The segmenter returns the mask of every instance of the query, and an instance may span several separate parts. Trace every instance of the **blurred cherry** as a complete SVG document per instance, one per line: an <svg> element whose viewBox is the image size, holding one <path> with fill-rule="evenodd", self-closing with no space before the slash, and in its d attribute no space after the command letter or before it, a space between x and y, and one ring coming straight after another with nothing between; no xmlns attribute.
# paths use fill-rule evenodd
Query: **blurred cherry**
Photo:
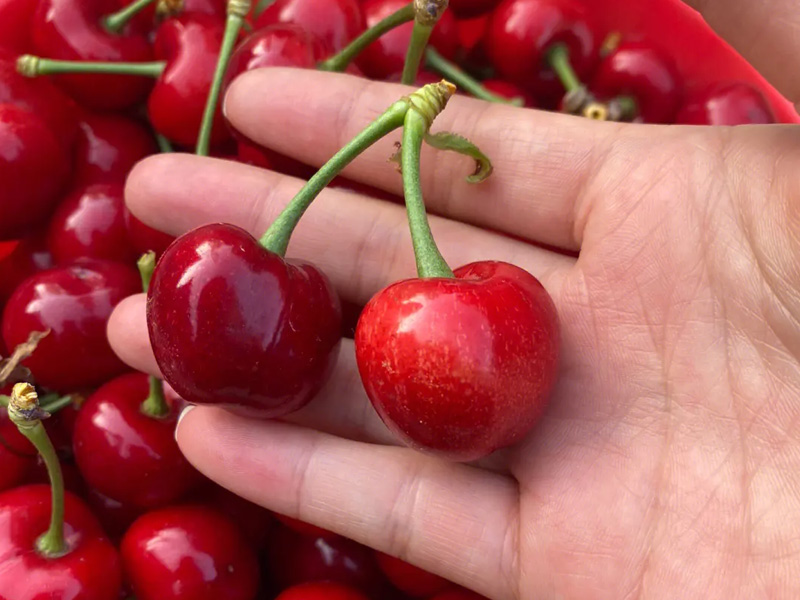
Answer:
<svg viewBox="0 0 800 600"><path fill-rule="evenodd" d="M689 96L674 121L678 124L728 126L748 124L768 124L776 122L773 111L763 94L756 88L744 82L724 82L707 87Z"/></svg>
<svg viewBox="0 0 800 600"><path fill-rule="evenodd" d="M380 552L376 552L377 561L380 568L392 584L403 592L415 598L427 598L455 586L442 577L435 575L400 559Z"/></svg>
<svg viewBox="0 0 800 600"><path fill-rule="evenodd" d="M359 4L356 0L277 0L260 15L256 22L256 29L279 23L289 23L297 25L323 41L332 51L337 52L343 48L364 30L363 16Z"/></svg>

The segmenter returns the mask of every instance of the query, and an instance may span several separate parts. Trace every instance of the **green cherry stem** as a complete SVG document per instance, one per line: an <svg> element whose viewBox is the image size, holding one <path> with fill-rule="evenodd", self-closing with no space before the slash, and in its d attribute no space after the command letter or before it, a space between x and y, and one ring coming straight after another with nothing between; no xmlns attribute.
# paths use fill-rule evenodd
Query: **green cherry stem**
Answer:
<svg viewBox="0 0 800 600"><path fill-rule="evenodd" d="M258 0L253 10L253 19L257 18L268 8L277 0Z"/></svg>
<svg viewBox="0 0 800 600"><path fill-rule="evenodd" d="M568 47L564 44L560 43L551 47L547 53L547 59L551 67L567 92L573 92L584 86L571 66Z"/></svg>
<svg viewBox="0 0 800 600"><path fill-rule="evenodd" d="M17 71L27 77L35 77L45 75L68 74L97 74L142 76L156 78L160 76L166 67L166 61L159 61L140 63L110 62L94 61L66 61L43 58L31 55L22 55L17 60Z"/></svg>
<svg viewBox="0 0 800 600"><path fill-rule="evenodd" d="M357 56L368 46L390 30L415 20L415 11L413 3L412 2L380 21L353 40L349 45L333 56L318 64L318 70L337 72L343 72Z"/></svg>
<svg viewBox="0 0 800 600"><path fill-rule="evenodd" d="M228 0L227 7L227 17L224 35L214 76L206 104L196 148L196 155L208 156L214 119L221 92L223 80L228 67L233 50L245 19L250 11L252 5L251 0Z"/></svg>
<svg viewBox="0 0 800 600"><path fill-rule="evenodd" d="M476 98L496 103L509 104L515 106L523 106L525 101L521 98L508 99L492 92L485 87L476 79L445 58L432 47L428 47L425 53L426 63L430 68L450 81Z"/></svg>
<svg viewBox="0 0 800 600"><path fill-rule="evenodd" d="M424 54L434 27L448 6L448 0L414 0L414 24L401 78L401 83L411 86L415 83Z"/></svg>
<svg viewBox="0 0 800 600"><path fill-rule="evenodd" d="M166 400L164 394L162 381L155 377L149 376L149 395L142 403L140 409L145 415L156 419L163 418L169 415L170 411L170 407ZM154 272L156 261L156 252L150 251L140 257L136 264L138 268L142 282L143 291L147 293Z"/></svg>
<svg viewBox="0 0 800 600"><path fill-rule="evenodd" d="M170 141L166 137L159 133L154 131L154 136L160 153L173 153L174 149Z"/></svg>
<svg viewBox="0 0 800 600"><path fill-rule="evenodd" d="M19 430L35 447L44 461L50 480L52 496L51 522L47 532L38 539L36 545L39 552L46 557L57 557L63 555L69 551L64 536L64 486L63 477L57 454L46 432L41 420L51 416L40 408L38 396L33 386L28 383L19 383L14 386L8 408L9 419L16 425Z"/></svg>
<svg viewBox="0 0 800 600"><path fill-rule="evenodd" d="M144 9L154 3L156 0L134 0L133 2L120 10L107 16L103 19L103 23L106 29L113 33L119 33L132 18Z"/></svg>
<svg viewBox="0 0 800 600"><path fill-rule="evenodd" d="M60 397L52 393L50 396L45 396L41 403L42 410L52 415L76 402L77 396L72 394ZM0 407L7 408L11 400L11 397L6 395L0 395Z"/></svg>

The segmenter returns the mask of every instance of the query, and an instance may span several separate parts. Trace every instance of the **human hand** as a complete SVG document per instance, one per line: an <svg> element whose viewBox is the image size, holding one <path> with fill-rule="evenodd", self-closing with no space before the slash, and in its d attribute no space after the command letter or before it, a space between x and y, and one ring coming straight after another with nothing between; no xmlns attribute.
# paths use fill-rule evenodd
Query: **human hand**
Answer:
<svg viewBox="0 0 800 600"><path fill-rule="evenodd" d="M492 258L520 265L539 277L556 302L562 323L562 374L548 413L525 442L476 465L450 464L397 446L367 401L356 370L352 343L345 343L334 378L317 400L285 422L247 420L214 408L196 408L181 421L177 439L189 460L213 480L266 507L314 523L403 558L495 599L748 598L800 598L800 259L800 129L790 126L720 129L614 125L454 98L433 127L465 134L491 156L497 169L490 181L474 187L462 182L470 163L450 153L428 152L423 158L423 181L435 236L452 266ZM318 165L407 90L344 76L274 69L244 75L227 98L227 114L236 127L270 148ZM259 235L300 187L296 180L237 164L185 156L163 156L144 161L129 178L127 201L140 218L175 235L210 221L231 221ZM362 304L386 284L416 273L403 207L331 189L313 205L295 233L289 255L313 260L331 277L343 297ZM698 1L711 20L791 99L800 101L800 80L793 76L800 52L800 13L790 2ZM157 374L145 327L142 295L120 304L108 329L114 347L134 367ZM394 136L378 144L345 172L349 177L398 193L402 182L385 160L393 153ZM580 254L577 259L508 237L503 233Z"/></svg>

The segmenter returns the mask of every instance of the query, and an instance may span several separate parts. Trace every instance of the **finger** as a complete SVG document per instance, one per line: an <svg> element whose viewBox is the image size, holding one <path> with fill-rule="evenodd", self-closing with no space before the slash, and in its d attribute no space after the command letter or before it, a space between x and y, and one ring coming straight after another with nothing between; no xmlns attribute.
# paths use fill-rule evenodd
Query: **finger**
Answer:
<svg viewBox="0 0 800 600"><path fill-rule="evenodd" d="M495 229L560 248L579 250L580 242L575 225L581 193L602 162L609 143L621 132L619 125L593 122L562 115L522 109L455 96L434 124L433 131L448 130L468 137L491 158L496 172L486 181L477 185L466 183L465 178L475 169L470 159L457 154L424 148L421 175L426 200L432 211L447 217ZM236 128L261 144L314 165L321 165L399 97L409 93L409 87L369 81L344 75L281 69L267 69L243 75L232 85L226 101L227 117ZM401 135L396 133L379 142L345 170L346 176L394 193L402 193L402 180L388 162ZM266 93L280 88L281 94Z"/></svg>
<svg viewBox="0 0 800 600"><path fill-rule="evenodd" d="M158 377L163 378L154 356L150 341L145 318L145 308L146 298L145 294L138 294L125 299L116 306L109 319L107 326L107 336L111 347L120 359L135 370Z"/></svg>
<svg viewBox="0 0 800 600"><path fill-rule="evenodd" d="M176 235L203 224L220 221L237 224L259 237L303 184L299 180L233 162L182 155L163 155L144 160L130 173L125 196L133 213L152 226ZM292 239L288 254L314 262L327 274L345 299L364 305L380 289L397 280L415 276L415 263L405 208L341 190L325 190L303 217ZM465 224L441 218L431 218L431 226L443 255L454 267L479 260L499 260L514 263L537 276L552 295L557 295L561 280L575 261L571 258Z"/></svg>
<svg viewBox="0 0 800 600"><path fill-rule="evenodd" d="M441 462L408 449L374 446L346 440L292 425L237 417L219 409L197 408L184 415L177 430L178 443L189 461L204 474L235 493L272 510L318 525L413 563L495 599L513 598L512 582L518 580L514 574L518 524L518 493L514 480L468 466Z"/></svg>

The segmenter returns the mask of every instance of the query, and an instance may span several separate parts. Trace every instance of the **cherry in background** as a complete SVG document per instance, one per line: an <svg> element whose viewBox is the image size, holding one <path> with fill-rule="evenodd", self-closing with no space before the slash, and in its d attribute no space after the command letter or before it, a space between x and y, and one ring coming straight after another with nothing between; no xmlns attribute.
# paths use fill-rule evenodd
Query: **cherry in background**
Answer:
<svg viewBox="0 0 800 600"><path fill-rule="evenodd" d="M450 0L449 7L458 18L472 18L489 12L500 3L500 0Z"/></svg>
<svg viewBox="0 0 800 600"><path fill-rule="evenodd" d="M450 590L439 594L431 598L430 600L488 600L488 599L474 592L464 589L456 589L454 590Z"/></svg>
<svg viewBox="0 0 800 600"><path fill-rule="evenodd" d="M378 565L393 585L406 594L415 598L427 598L455 586L452 583L443 578L428 572L400 559L380 552L376 552Z"/></svg>
<svg viewBox="0 0 800 600"><path fill-rule="evenodd" d="M729 126L748 124L768 124L777 122L772 109L763 94L757 89L747 83L739 82L715 84L690 95L676 118L677 124Z"/></svg>
<svg viewBox="0 0 800 600"><path fill-rule="evenodd" d="M260 15L256 22L256 29L279 23L289 23L297 25L324 42L332 51L337 52L343 48L364 30L363 16L359 4L356 0L277 0Z"/></svg>
<svg viewBox="0 0 800 600"><path fill-rule="evenodd" d="M32 43L30 35L32 18L37 4L37 0L0 0L0 47L16 53L26 53L32 49Z"/></svg>
<svg viewBox="0 0 800 600"><path fill-rule="evenodd" d="M37 232L24 238L18 242L14 242L11 250L0 258L0 305L2 307L20 283L33 274L53 267L54 262L47 246L45 232Z"/></svg>
<svg viewBox="0 0 800 600"><path fill-rule="evenodd" d="M213 484L210 490L205 493L204 503L209 505L228 518L237 525L244 536L254 549L259 550L264 548L275 525L273 515L269 510L248 501L217 485Z"/></svg>
<svg viewBox="0 0 800 600"><path fill-rule="evenodd" d="M119 541L130 526L143 513L142 509L108 497L89 487L84 496L86 501L91 508L93 513L102 525L104 531L111 536L115 543Z"/></svg>
<svg viewBox="0 0 800 600"><path fill-rule="evenodd" d="M364 594L353 588L341 584L329 582L319 582L317 583L306 583L295 586L285 590L274 600L369 600Z"/></svg>
<svg viewBox="0 0 800 600"><path fill-rule="evenodd" d="M152 251L156 253L157 257L161 255L172 242L175 238L167 234L157 230L145 224L137 218L125 207L124 212L124 216L128 237L130 242L136 250L138 254L143 254L147 252Z"/></svg>

